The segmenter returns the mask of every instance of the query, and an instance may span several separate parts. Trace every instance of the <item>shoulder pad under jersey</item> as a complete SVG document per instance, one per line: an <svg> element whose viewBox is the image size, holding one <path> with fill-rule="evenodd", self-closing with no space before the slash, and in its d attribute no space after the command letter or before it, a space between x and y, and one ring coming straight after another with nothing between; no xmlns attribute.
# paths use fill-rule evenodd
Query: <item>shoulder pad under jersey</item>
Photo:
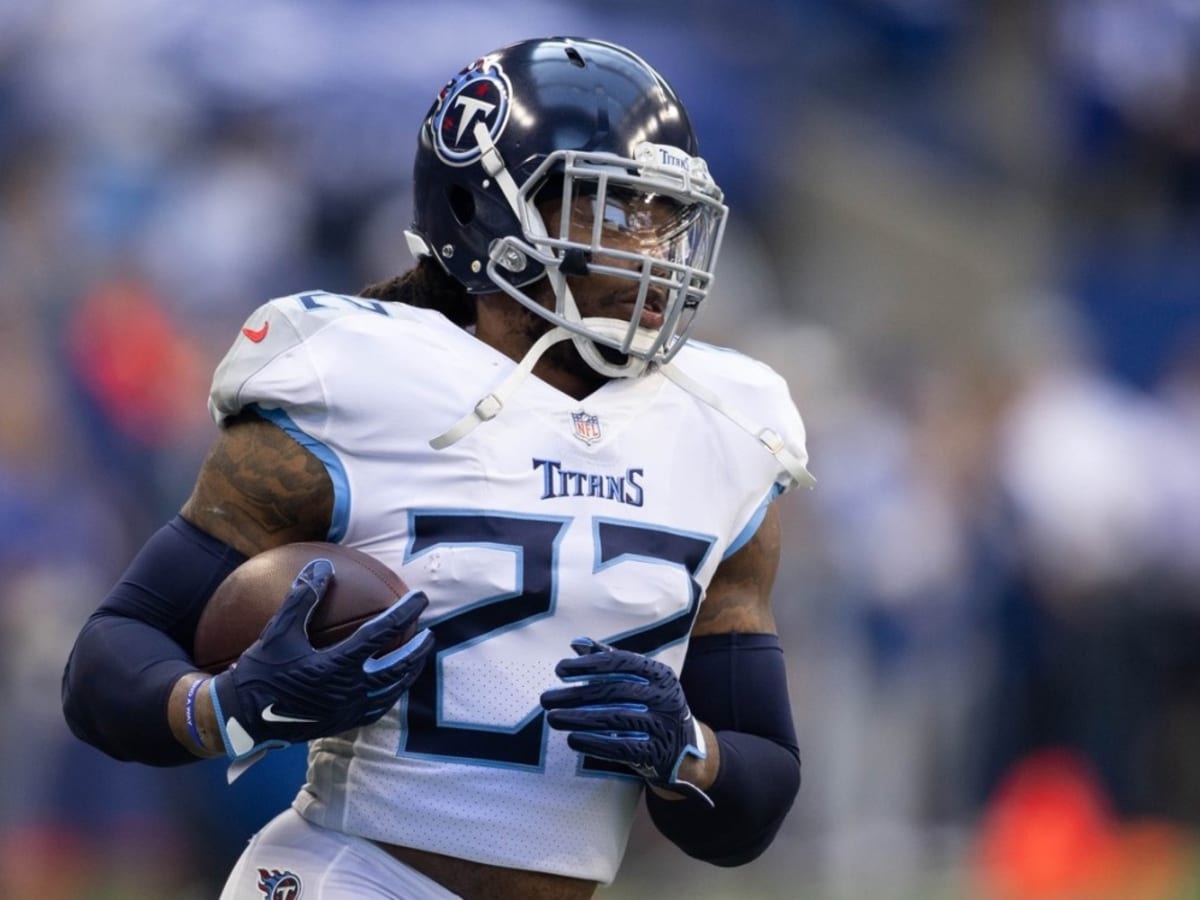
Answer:
<svg viewBox="0 0 1200 900"><path fill-rule="evenodd" d="M668 367L683 373L683 377L664 371L679 386L724 415L754 437L785 467L777 483L782 490L788 490L798 485L811 486L815 481L806 469L808 457L805 426L792 398L786 380L767 364L734 350L692 340L684 347Z"/></svg>
<svg viewBox="0 0 1200 900"><path fill-rule="evenodd" d="M270 393L271 376L267 376L267 369L273 370L282 399L292 404L321 402L319 378L296 378L296 370L306 365L303 346L306 341L335 322L344 321L347 317L378 316L392 317L406 308L401 305L321 291L313 291L274 299L262 305L248 316L233 344L215 370L209 398L209 411L218 422L241 411L245 404L242 398L243 389L251 379L266 380L267 384L257 384L257 391Z"/></svg>

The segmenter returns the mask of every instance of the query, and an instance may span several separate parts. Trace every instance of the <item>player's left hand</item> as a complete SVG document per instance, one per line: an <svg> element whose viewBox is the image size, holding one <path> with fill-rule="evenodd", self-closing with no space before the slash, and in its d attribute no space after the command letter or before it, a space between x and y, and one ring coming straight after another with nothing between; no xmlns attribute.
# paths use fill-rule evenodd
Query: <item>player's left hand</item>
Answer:
<svg viewBox="0 0 1200 900"><path fill-rule="evenodd" d="M669 666L639 653L617 649L589 638L578 638L570 643L577 656L559 661L554 672L571 686L546 691L540 696L550 727L568 732L568 746L582 754L627 765L654 786L699 797L711 804L711 800L698 786L680 779L680 768L688 755L702 760L708 755L700 723L692 716L679 681Z"/></svg>

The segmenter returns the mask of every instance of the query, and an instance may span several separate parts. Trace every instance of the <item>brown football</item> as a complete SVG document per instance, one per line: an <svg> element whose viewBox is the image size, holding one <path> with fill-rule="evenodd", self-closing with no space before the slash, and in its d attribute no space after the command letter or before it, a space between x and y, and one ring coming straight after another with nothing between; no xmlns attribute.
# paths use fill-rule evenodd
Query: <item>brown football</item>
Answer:
<svg viewBox="0 0 1200 900"><path fill-rule="evenodd" d="M195 634L192 655L198 667L214 674L226 669L259 637L263 628L282 603L297 575L308 562L322 557L331 560L335 575L308 622L308 634L313 647L327 647L350 635L359 625L391 606L395 600L409 591L405 584L392 570L365 552L338 544L319 542L297 542L270 549L252 557L232 572L217 588L202 612Z"/></svg>

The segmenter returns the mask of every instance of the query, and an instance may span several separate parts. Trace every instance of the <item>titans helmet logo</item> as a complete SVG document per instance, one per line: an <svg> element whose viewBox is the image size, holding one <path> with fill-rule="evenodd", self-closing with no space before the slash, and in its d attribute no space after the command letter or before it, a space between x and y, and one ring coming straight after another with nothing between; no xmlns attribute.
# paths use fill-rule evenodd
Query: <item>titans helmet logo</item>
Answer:
<svg viewBox="0 0 1200 900"><path fill-rule="evenodd" d="M501 67L484 59L465 69L449 82L440 94L431 122L433 143L437 154L446 164L464 166L476 161L482 153L475 131L482 123L493 141L499 137L507 123L510 109L511 85Z"/></svg>

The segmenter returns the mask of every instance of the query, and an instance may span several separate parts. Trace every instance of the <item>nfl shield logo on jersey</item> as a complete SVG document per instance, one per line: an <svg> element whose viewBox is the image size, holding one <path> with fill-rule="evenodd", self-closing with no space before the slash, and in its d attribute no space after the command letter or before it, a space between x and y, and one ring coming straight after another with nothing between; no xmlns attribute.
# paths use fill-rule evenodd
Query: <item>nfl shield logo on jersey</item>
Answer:
<svg viewBox="0 0 1200 900"><path fill-rule="evenodd" d="M258 868L259 879L258 886L266 900L300 900L302 893L302 885L299 877L291 872Z"/></svg>
<svg viewBox="0 0 1200 900"><path fill-rule="evenodd" d="M581 410L570 414L572 422L574 436L589 445L593 444L601 438L601 433L599 417Z"/></svg>

